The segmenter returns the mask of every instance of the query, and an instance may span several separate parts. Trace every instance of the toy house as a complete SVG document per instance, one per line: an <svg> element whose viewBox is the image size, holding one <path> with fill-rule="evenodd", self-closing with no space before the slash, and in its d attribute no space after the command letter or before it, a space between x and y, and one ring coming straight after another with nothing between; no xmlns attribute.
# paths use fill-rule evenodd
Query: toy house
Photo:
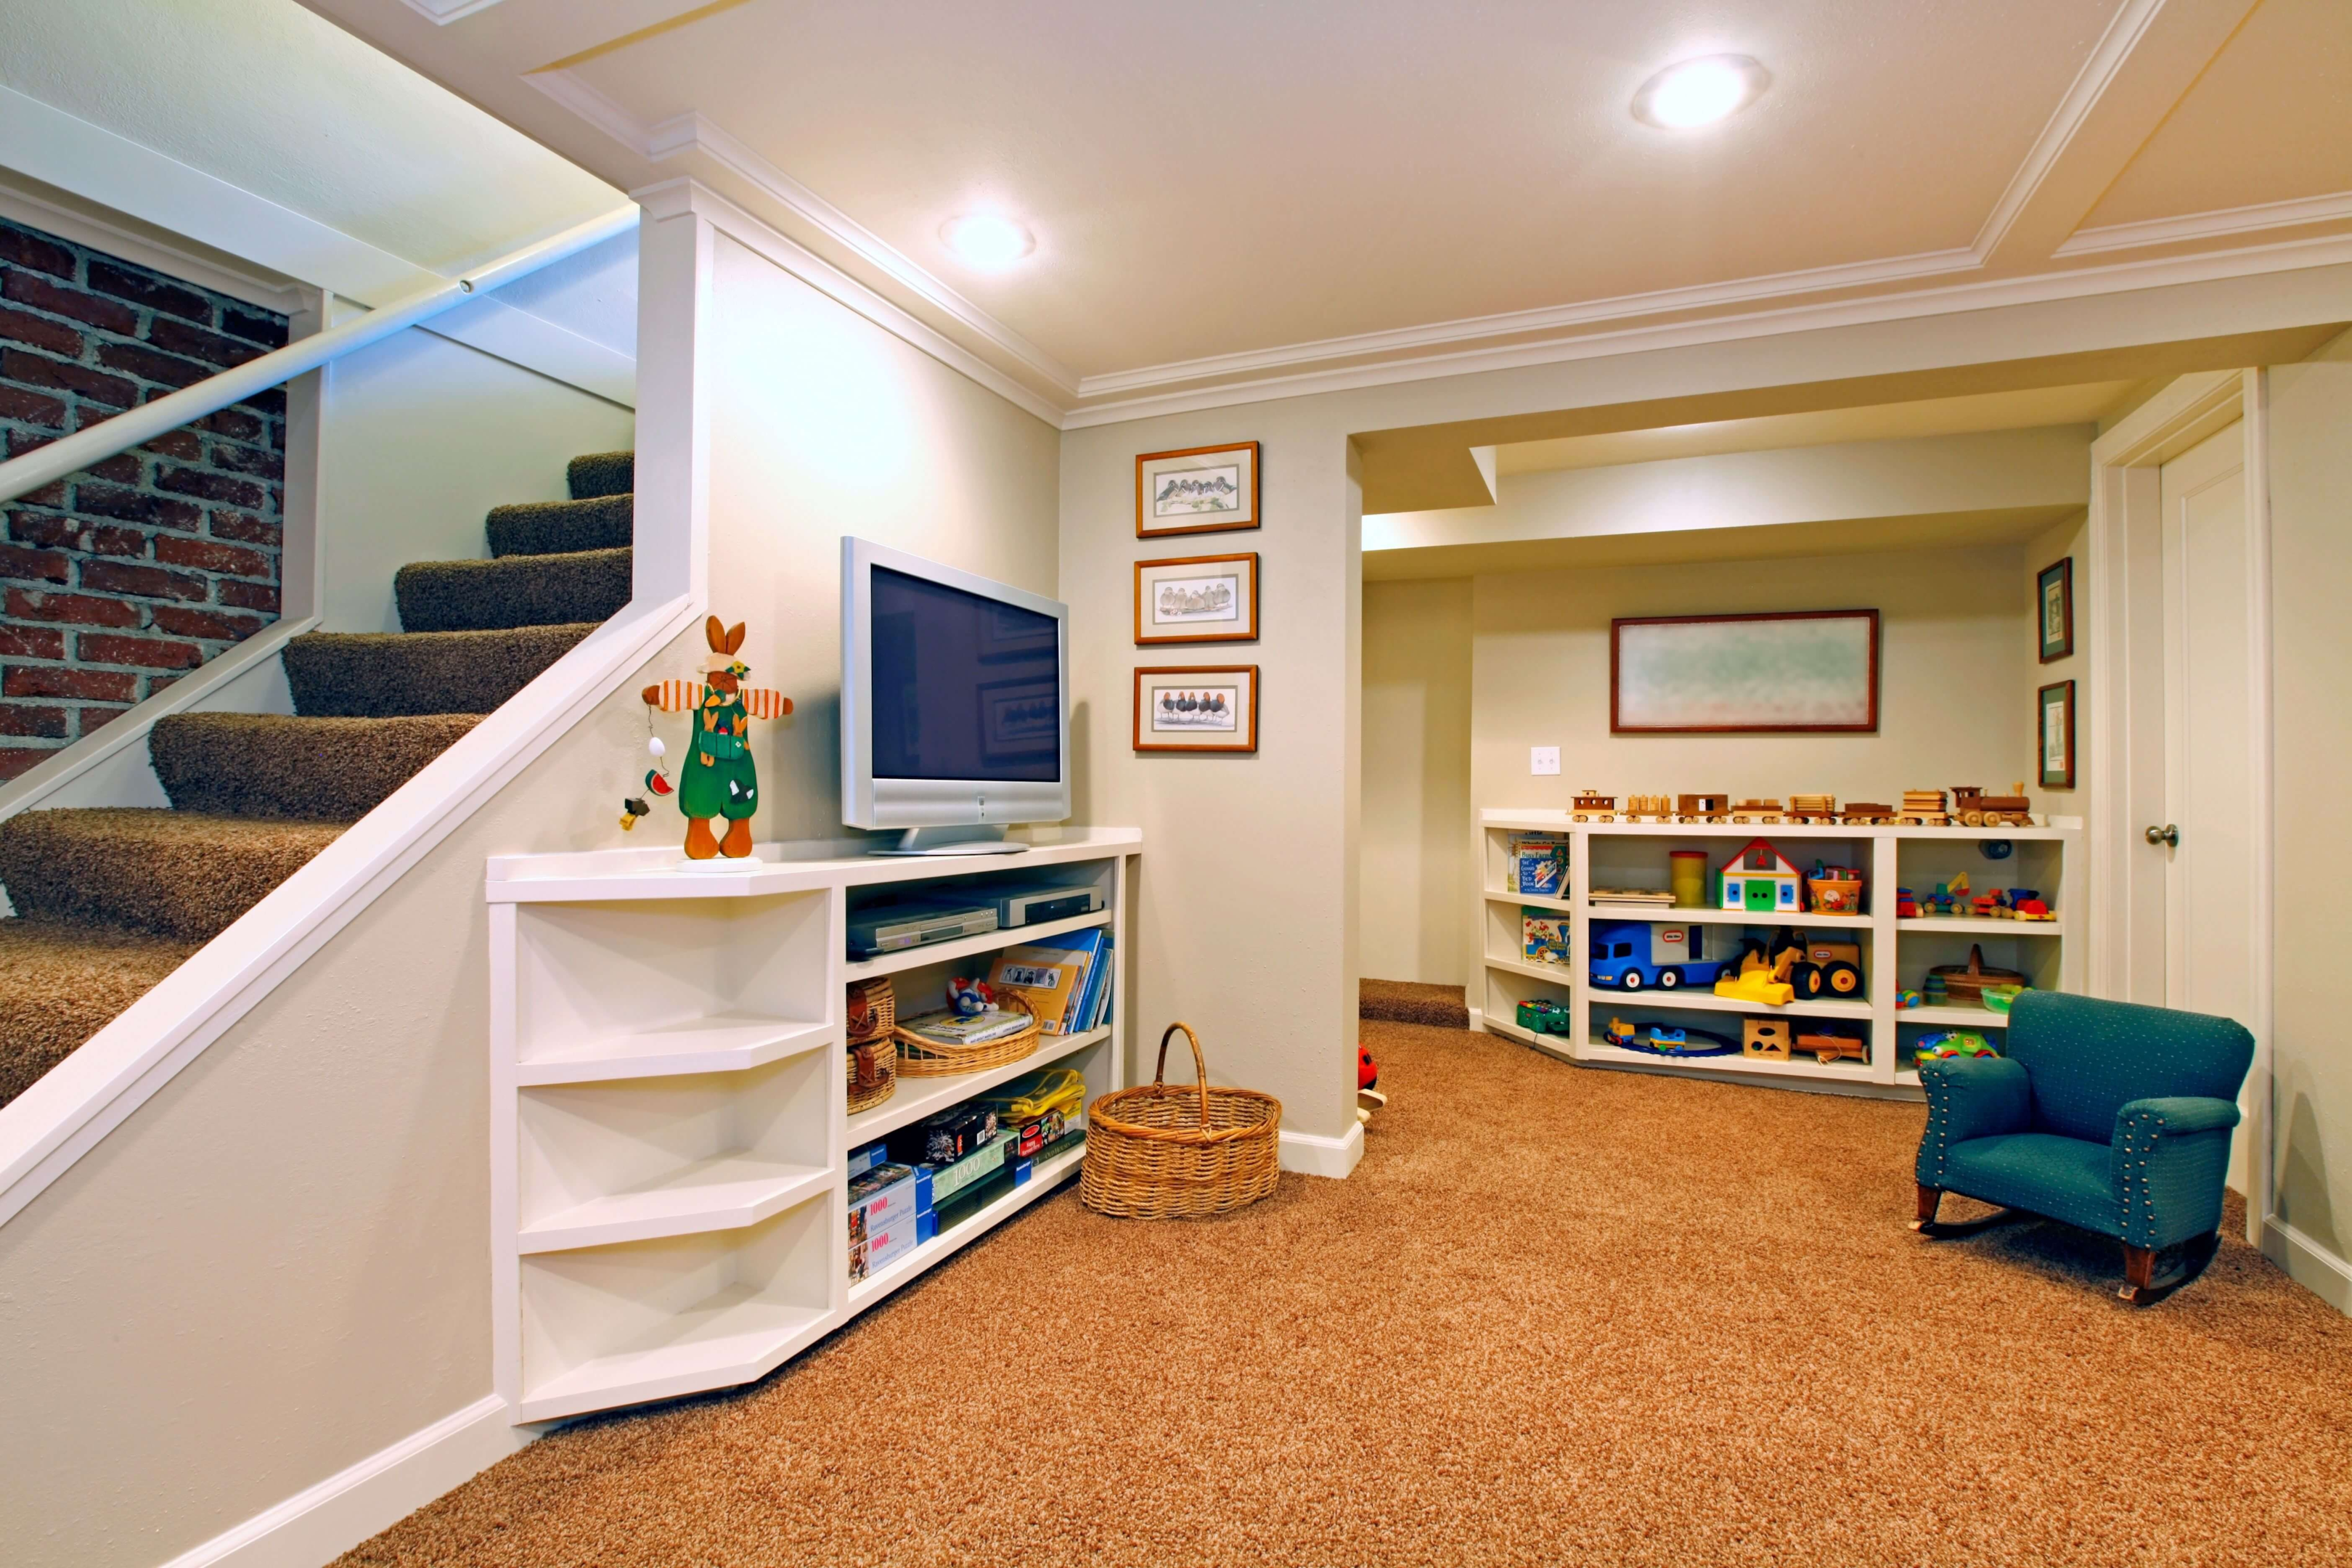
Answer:
<svg viewBox="0 0 2352 1568"><path fill-rule="evenodd" d="M1801 873L1766 840L1758 838L1740 849L1720 871L1719 909L1763 913L1796 914L1801 912Z"/></svg>

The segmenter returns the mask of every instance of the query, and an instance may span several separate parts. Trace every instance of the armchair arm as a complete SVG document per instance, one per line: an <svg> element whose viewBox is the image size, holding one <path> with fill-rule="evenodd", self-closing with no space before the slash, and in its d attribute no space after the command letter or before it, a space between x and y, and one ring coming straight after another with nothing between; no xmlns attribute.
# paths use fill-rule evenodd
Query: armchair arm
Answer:
<svg viewBox="0 0 2352 1568"><path fill-rule="evenodd" d="M2010 1058L1984 1057L1929 1060L1919 1065L1920 1079L1930 1109L1916 1163L1916 1180L1922 1186L1943 1187L1946 1156L1950 1145L1972 1139L2023 1131L2031 1125L2031 1085L2024 1065Z"/></svg>
<svg viewBox="0 0 2352 1568"><path fill-rule="evenodd" d="M2111 1152L2111 1174L2123 1213L2124 1242L2154 1250L2219 1228L2232 1130L2242 1119L2238 1106L2231 1100L2202 1097L2150 1098L2126 1102L2117 1112Z"/></svg>

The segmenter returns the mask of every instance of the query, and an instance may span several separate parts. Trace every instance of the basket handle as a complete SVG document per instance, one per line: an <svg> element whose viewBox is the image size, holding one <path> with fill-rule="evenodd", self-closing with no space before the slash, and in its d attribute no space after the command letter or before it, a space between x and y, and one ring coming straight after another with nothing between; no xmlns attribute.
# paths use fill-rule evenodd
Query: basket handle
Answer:
<svg viewBox="0 0 2352 1568"><path fill-rule="evenodd" d="M1181 1030L1187 1038L1195 1061L1200 1106L1200 1127L1206 1131L1210 1122L1209 1098L1204 1058L1197 1037L1189 1025L1180 1021L1171 1024L1163 1033L1155 1067L1154 1088L1163 1086L1165 1063L1169 1044L1177 1031Z"/></svg>

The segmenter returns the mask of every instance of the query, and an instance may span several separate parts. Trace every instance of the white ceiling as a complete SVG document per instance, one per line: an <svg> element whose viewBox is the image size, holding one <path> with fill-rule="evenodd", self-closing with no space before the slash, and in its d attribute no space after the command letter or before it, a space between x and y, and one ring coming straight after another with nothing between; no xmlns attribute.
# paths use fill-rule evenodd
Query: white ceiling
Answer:
<svg viewBox="0 0 2352 1568"><path fill-rule="evenodd" d="M1500 0L1455 7L1382 0L1335 7L1244 0L309 0L305 3L624 189L690 175L745 206L1018 380L1059 416L1144 411L1144 401L1280 376L1377 378L1420 356L1513 351L1639 326L1933 289L1920 309L1967 309L1969 288L2035 280L2075 293L2281 264L2265 247L2294 243L2291 265L2352 257L2352 3L2318 0L1977 0L1962 4ZM1630 117L1634 88L1667 62L1716 50L1755 55L1774 80L1752 109L1705 132L1661 132ZM1035 229L1034 257L999 275L967 269L938 240L940 221L981 203L1002 207Z"/></svg>

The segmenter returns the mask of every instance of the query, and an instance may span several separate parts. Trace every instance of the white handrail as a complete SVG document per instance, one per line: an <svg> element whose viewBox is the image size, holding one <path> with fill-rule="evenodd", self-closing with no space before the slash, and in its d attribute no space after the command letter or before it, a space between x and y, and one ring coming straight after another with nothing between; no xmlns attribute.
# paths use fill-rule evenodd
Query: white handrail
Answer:
<svg viewBox="0 0 2352 1568"><path fill-rule="evenodd" d="M639 210L632 205L531 245L485 266L398 299L341 326L333 327L121 414L0 465L0 502L17 498L461 304L473 295L490 290L636 227Z"/></svg>

